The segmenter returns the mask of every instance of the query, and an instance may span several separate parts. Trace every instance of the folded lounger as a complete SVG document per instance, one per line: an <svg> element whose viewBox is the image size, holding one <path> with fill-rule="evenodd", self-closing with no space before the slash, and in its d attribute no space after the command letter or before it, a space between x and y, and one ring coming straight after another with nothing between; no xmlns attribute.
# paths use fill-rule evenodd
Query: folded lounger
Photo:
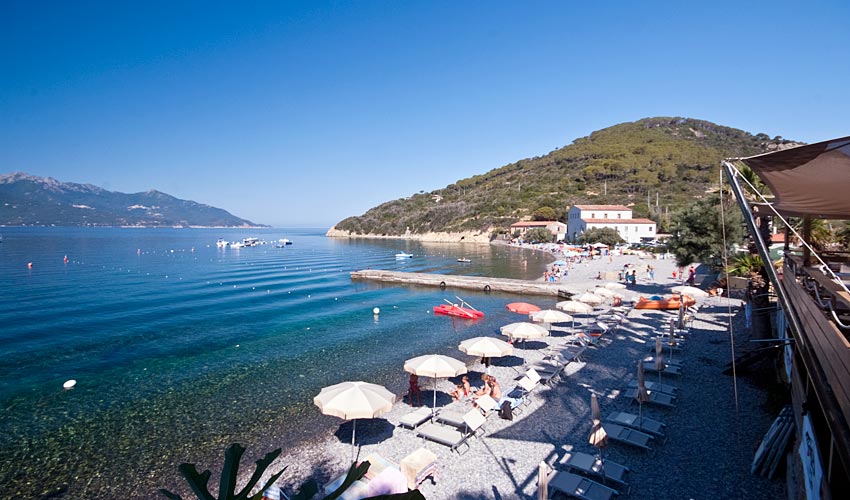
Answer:
<svg viewBox="0 0 850 500"><path fill-rule="evenodd" d="M668 408L676 408L674 401L676 397L666 393L647 390L650 399L648 403ZM635 402L634 398L637 396L637 388L631 388L626 391L625 396Z"/></svg>
<svg viewBox="0 0 850 500"><path fill-rule="evenodd" d="M645 385L648 390L665 393L676 396L678 392L678 387L670 384L664 384L656 382L646 381ZM637 388L637 380L630 380L628 387L631 388Z"/></svg>
<svg viewBox="0 0 850 500"><path fill-rule="evenodd" d="M401 419L399 423L400 426L410 428L415 428L431 418L432 414L432 409L428 407L422 406L415 410L404 415Z"/></svg>
<svg viewBox="0 0 850 500"><path fill-rule="evenodd" d="M682 374L682 370L681 366L672 365L668 363L665 363L665 368L660 372L664 375L681 376ZM654 361L644 361L644 369L647 371L657 371Z"/></svg>
<svg viewBox="0 0 850 500"><path fill-rule="evenodd" d="M549 491L559 491L570 497L585 500L609 500L619 493L617 491L592 480L570 472L560 471L555 471L549 476L548 485Z"/></svg>
<svg viewBox="0 0 850 500"><path fill-rule="evenodd" d="M476 435L483 425L486 419L478 409L472 409L463 417L466 425L463 429L451 426L443 425L436 423L427 423L420 426L416 429L416 435L421 437L450 447L451 450L460 453L459 446L466 444L469 450L468 439Z"/></svg>
<svg viewBox="0 0 850 500"><path fill-rule="evenodd" d="M644 449L648 451L651 450L650 443L653 439L652 435L613 423L606 423L602 425L611 440L619 442Z"/></svg>
<svg viewBox="0 0 850 500"><path fill-rule="evenodd" d="M629 486L626 480L626 476L629 471L627 467L609 460L602 460L590 454L579 452L573 452L568 454L561 464L573 470L578 471L602 480L603 484L606 481L612 481L623 487L628 491Z"/></svg>
<svg viewBox="0 0 850 500"><path fill-rule="evenodd" d="M665 424L656 420L626 412L613 412L607 415L608 420L614 423L630 427L663 438L664 432Z"/></svg>

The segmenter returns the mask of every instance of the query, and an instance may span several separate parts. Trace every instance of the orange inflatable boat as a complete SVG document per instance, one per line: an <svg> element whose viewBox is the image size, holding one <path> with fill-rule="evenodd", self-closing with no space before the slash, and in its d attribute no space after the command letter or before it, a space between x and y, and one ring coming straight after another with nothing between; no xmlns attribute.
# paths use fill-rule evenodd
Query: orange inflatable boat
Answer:
<svg viewBox="0 0 850 500"><path fill-rule="evenodd" d="M638 309L674 310L679 309L681 295L672 295L671 297L658 299L650 299L640 296L634 307ZM692 297L686 295L681 299L684 303L684 307L689 307L695 304L696 300Z"/></svg>

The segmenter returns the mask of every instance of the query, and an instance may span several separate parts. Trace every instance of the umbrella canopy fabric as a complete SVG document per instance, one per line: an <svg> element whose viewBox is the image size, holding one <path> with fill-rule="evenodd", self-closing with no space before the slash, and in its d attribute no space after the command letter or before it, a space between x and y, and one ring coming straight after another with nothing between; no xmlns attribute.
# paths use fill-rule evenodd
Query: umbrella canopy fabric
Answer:
<svg viewBox="0 0 850 500"><path fill-rule="evenodd" d="M582 302L578 302L574 300L569 300L567 301L561 301L556 304L556 308L563 311L576 314L585 314L593 312L593 307L589 305Z"/></svg>
<svg viewBox="0 0 850 500"><path fill-rule="evenodd" d="M509 303L506 307L509 311L521 314L529 314L541 310L541 308L535 305L529 303L523 302L516 302L514 303Z"/></svg>
<svg viewBox="0 0 850 500"><path fill-rule="evenodd" d="M436 354L429 354L407 360L404 365L404 371L421 376L435 378L452 377L468 372L465 363L454 358L448 356Z"/></svg>
<svg viewBox="0 0 850 500"><path fill-rule="evenodd" d="M553 265L560 266L564 266L568 264L566 261L562 260L557 260L551 264Z"/></svg>
<svg viewBox="0 0 850 500"><path fill-rule="evenodd" d="M641 405L650 401L650 397L645 384L644 366L642 362L637 362L637 393L635 397L636 401Z"/></svg>
<svg viewBox="0 0 850 500"><path fill-rule="evenodd" d="M695 287L689 286L683 285L685 286L676 286L670 289L672 291L684 295L688 295L695 298L699 298L708 297L708 293L701 289Z"/></svg>
<svg viewBox="0 0 850 500"><path fill-rule="evenodd" d="M588 292L572 297L572 300L584 303L591 305L599 305L605 300L599 296L593 293L586 293Z"/></svg>
<svg viewBox="0 0 850 500"><path fill-rule="evenodd" d="M314 402L324 414L338 417L346 420L360 418L373 418L391 409L395 401L395 395L382 386L361 381L339 383L335 385L323 388L319 394L314 397Z"/></svg>
<svg viewBox="0 0 850 500"><path fill-rule="evenodd" d="M548 330L536 324L525 322L519 322L506 325L500 328L501 333L513 339L531 339L544 337L549 335Z"/></svg>
<svg viewBox="0 0 850 500"><path fill-rule="evenodd" d="M615 290L619 289L623 289L627 288L625 284L613 282L608 282L603 285L605 289L606 288Z"/></svg>
<svg viewBox="0 0 850 500"><path fill-rule="evenodd" d="M560 323L573 321L573 317L561 311L548 309L531 313L530 317L534 322L545 323Z"/></svg>
<svg viewBox="0 0 850 500"><path fill-rule="evenodd" d="M592 426L589 438L589 443L598 449L601 449L607 446L608 438L607 433L601 423L601 415L598 400L596 395L592 393L591 400Z"/></svg>
<svg viewBox="0 0 850 500"><path fill-rule="evenodd" d="M460 343L459 348L464 353L475 356L488 357L486 358L507 356L513 354L513 346L510 344L500 339L489 337L477 337L465 340Z"/></svg>
<svg viewBox="0 0 850 500"><path fill-rule="evenodd" d="M623 298L621 294L610 289L602 287L597 287L597 288L590 290L590 292L601 297L608 298L619 296L621 298Z"/></svg>

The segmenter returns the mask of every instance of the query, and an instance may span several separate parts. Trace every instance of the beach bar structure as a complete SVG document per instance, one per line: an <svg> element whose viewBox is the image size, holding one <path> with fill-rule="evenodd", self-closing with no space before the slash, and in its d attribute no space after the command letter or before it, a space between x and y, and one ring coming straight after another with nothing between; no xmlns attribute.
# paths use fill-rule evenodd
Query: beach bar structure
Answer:
<svg viewBox="0 0 850 500"><path fill-rule="evenodd" d="M776 296L776 341L784 355L784 375L790 391L795 427L794 439L788 454L789 465L788 498L845 498L850 488L850 333L850 293L848 289L850 254L815 252L809 243L814 219L850 219L850 136L751 157L724 160L723 167L761 258L766 263L764 270ZM784 220L787 232L789 217L802 222L802 234L795 234L803 244L801 251L792 251L786 234L782 267L770 265L770 226L773 220ZM750 176L741 174L750 168L772 192L772 199L753 197L754 190L744 190Z"/></svg>

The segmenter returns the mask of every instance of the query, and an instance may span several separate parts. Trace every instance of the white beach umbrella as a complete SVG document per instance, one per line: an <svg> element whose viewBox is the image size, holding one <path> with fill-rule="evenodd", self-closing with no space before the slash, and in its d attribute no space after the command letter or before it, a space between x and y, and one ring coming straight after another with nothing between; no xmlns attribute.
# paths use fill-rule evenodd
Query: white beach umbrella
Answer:
<svg viewBox="0 0 850 500"><path fill-rule="evenodd" d="M610 289L602 287L598 287L590 290L588 290L592 293L601 297L606 298L612 298L619 295L622 299L622 295Z"/></svg>
<svg viewBox="0 0 850 500"><path fill-rule="evenodd" d="M572 300L588 304L593 306L602 304L601 303L605 300L598 295L591 293L586 292L573 297L572 296Z"/></svg>
<svg viewBox="0 0 850 500"><path fill-rule="evenodd" d="M319 408L323 414L335 416L344 419L353 421L352 438L352 463L354 460L356 425L356 418L374 418L390 410L395 402L396 396L382 386L361 381L339 383L335 385L323 388L313 401Z"/></svg>
<svg viewBox="0 0 850 500"><path fill-rule="evenodd" d="M603 284L604 288L616 290L620 289L624 289L627 288L625 284L614 282L610 282Z"/></svg>
<svg viewBox="0 0 850 500"><path fill-rule="evenodd" d="M530 314L532 321L539 323L546 323L546 324L570 322L574 321L573 317L561 311L549 309L535 312Z"/></svg>
<svg viewBox="0 0 850 500"><path fill-rule="evenodd" d="M684 285L679 286L675 286L671 288L671 291L696 298L702 298L710 296L706 291L695 287Z"/></svg>
<svg viewBox="0 0 850 500"><path fill-rule="evenodd" d="M513 346L503 340L491 337L476 337L465 340L460 343L459 348L464 353L475 356L480 356L486 358L507 356L513 354Z"/></svg>
<svg viewBox="0 0 850 500"><path fill-rule="evenodd" d="M556 303L556 308L569 313L580 314L587 314L593 312L593 307L589 305L582 302L578 302L574 300L569 300Z"/></svg>
<svg viewBox="0 0 850 500"><path fill-rule="evenodd" d="M528 339L541 338L549 335L548 330L534 323L522 322L517 322L506 325L500 328L501 333L513 339Z"/></svg>
<svg viewBox="0 0 850 500"><path fill-rule="evenodd" d="M443 378L456 376L462 374L467 373L467 367L463 362L449 356L434 354L429 354L407 360L404 365L404 371L419 376L429 377L434 379L434 394L432 410L436 407L436 392L437 378Z"/></svg>

